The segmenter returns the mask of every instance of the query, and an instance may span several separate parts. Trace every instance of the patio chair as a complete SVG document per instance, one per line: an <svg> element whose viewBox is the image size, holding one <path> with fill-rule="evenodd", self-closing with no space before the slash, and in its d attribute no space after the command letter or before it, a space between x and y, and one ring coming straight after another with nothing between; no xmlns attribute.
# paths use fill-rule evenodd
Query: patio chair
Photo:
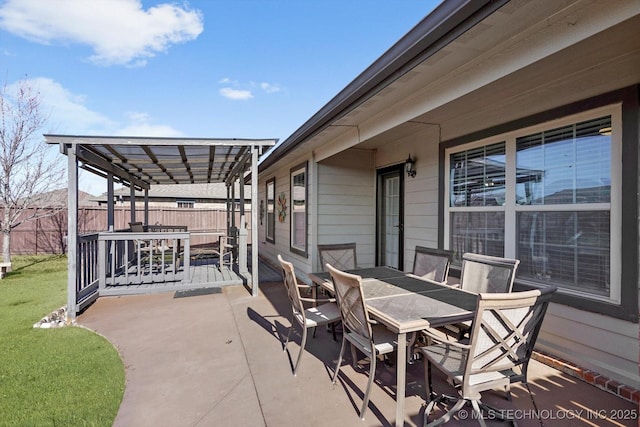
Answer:
<svg viewBox="0 0 640 427"><path fill-rule="evenodd" d="M431 248L416 245L415 250L414 261L412 274L419 277L435 281L442 283L446 283L448 275L450 264L453 258L454 252L450 250ZM419 333L413 332L408 339L407 346L409 355L417 339ZM409 357L409 363L413 363L414 357Z"/></svg>
<svg viewBox="0 0 640 427"><path fill-rule="evenodd" d="M318 244L317 246L321 269L326 272L325 265L330 264L340 270L351 270L357 268L356 243L342 243L340 244Z"/></svg>
<svg viewBox="0 0 640 427"><path fill-rule="evenodd" d="M464 253L462 259L462 265L460 279L460 287L465 290L478 293L497 292L511 292L519 263L519 259L513 259L483 255L471 253Z"/></svg>
<svg viewBox="0 0 640 427"><path fill-rule="evenodd" d="M145 232L144 227L142 222L129 222L130 230L132 232Z"/></svg>
<svg viewBox="0 0 640 427"><path fill-rule="evenodd" d="M152 248L149 240L134 239L133 244L134 256L137 257L136 254L140 253L140 262L145 263L150 262L152 257L151 256ZM141 233L145 232L145 230L142 222L129 222L129 228L132 233Z"/></svg>
<svg viewBox="0 0 640 427"><path fill-rule="evenodd" d="M335 268L328 263L326 267L329 271L332 278L343 327L343 338L341 348L332 382L336 383L347 341L351 344L352 362L355 366L357 362L356 349L365 354L369 359L370 363L368 383L360 413L361 420L363 419L368 405L370 392L376 369L376 361L378 357L393 352L397 347L397 335L384 326L370 319L362 290L362 278L357 275L346 273Z"/></svg>
<svg viewBox="0 0 640 427"><path fill-rule="evenodd" d="M444 283L447 279L450 264L452 260L454 252L450 250L439 249L416 246L415 251L414 261L412 274L431 280Z"/></svg>
<svg viewBox="0 0 640 427"><path fill-rule="evenodd" d="M320 267L322 271L326 271L325 267L328 263L340 270L352 270L357 268L356 243L324 244L318 244L317 246L320 263ZM312 295L316 296L318 292L316 284L312 284L311 291ZM323 294L327 294L324 290Z"/></svg>
<svg viewBox="0 0 640 427"><path fill-rule="evenodd" d="M519 259L513 259L470 253L464 253L462 259L462 264L459 287L464 290L476 293L507 293L511 292L519 263ZM454 335L458 340L468 335L471 327L471 322L462 322L444 326L441 330L450 335Z"/></svg>
<svg viewBox="0 0 640 427"><path fill-rule="evenodd" d="M521 382L527 386L527 369L542 322L555 287L549 287L544 289L512 293L479 293L470 339L468 343L444 340L440 337L427 331L433 344L418 349L425 361L425 385L427 405L424 414L425 425L429 427L439 425L446 422L466 404L470 403L481 426L486 427L481 409L489 410L492 416L501 417L500 410L489 406L481 402L481 392L496 388L504 388L507 394L507 399L511 400L510 383ZM431 371L433 366L445 374L449 382L457 388L459 396L455 397L442 394L436 397L432 395ZM439 402L455 403L445 414L428 424L428 416Z"/></svg>
<svg viewBox="0 0 640 427"><path fill-rule="evenodd" d="M340 320L340 314L338 308L334 300L324 299L302 298L300 295L300 285L298 285L293 264L285 260L278 254L278 259L282 267L284 276L284 282L291 305L292 310L291 323L283 351L286 351L288 342L295 323L299 324L302 330L302 335L299 354L293 370L294 377L296 376L306 344L307 336L307 330L322 325L334 324ZM305 308L303 302L315 303L315 307Z"/></svg>
<svg viewBox="0 0 640 427"><path fill-rule="evenodd" d="M228 265L230 269L233 265L234 259L234 247L229 241L229 237L225 235L219 236L218 248L212 250L213 255L217 256L219 259L219 267L223 267L224 265Z"/></svg>

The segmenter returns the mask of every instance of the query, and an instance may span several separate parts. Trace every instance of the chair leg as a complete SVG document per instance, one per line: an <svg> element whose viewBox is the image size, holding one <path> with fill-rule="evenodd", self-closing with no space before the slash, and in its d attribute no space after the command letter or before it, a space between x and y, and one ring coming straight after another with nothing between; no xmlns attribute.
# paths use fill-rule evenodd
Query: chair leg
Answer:
<svg viewBox="0 0 640 427"><path fill-rule="evenodd" d="M409 364L413 364L417 359L416 355L413 350L413 348L416 342L417 338L417 332L413 332L407 341L407 363Z"/></svg>
<svg viewBox="0 0 640 427"><path fill-rule="evenodd" d="M369 377L362 407L360 412L360 416L361 420L364 420L365 415L368 405L370 394L372 384L375 376L377 356L376 356L375 351L370 357L370 366Z"/></svg>
<svg viewBox="0 0 640 427"><path fill-rule="evenodd" d="M454 414L456 413L465 405L466 401L465 399L459 399L451 409L447 413L433 421L427 424L428 416L439 401L443 399L440 398L445 398L445 396L441 396L431 401L425 410L424 417L424 427L434 427L445 423L449 421Z"/></svg>
<svg viewBox="0 0 640 427"><path fill-rule="evenodd" d="M290 336L294 326L293 320L293 316L290 320L290 324L291 324L284 346L283 351L286 351L288 342L290 338Z"/></svg>
<svg viewBox="0 0 640 427"><path fill-rule="evenodd" d="M431 363L430 361L425 359L424 367L425 373L425 386L426 402L428 403L432 401L432 395L433 385L432 387Z"/></svg>
<svg viewBox="0 0 640 427"><path fill-rule="evenodd" d="M359 368L357 356L357 353L354 345L352 343L350 348L351 352L352 362L354 369L355 369Z"/></svg>
<svg viewBox="0 0 640 427"><path fill-rule="evenodd" d="M505 390L506 398L510 403L512 401L512 397L511 393L510 384L508 384L505 386Z"/></svg>
<svg viewBox="0 0 640 427"><path fill-rule="evenodd" d="M307 337L307 329L309 328L303 327L302 339L301 340L300 349L296 364L293 373L295 377L297 374L297 370L301 360L302 355L305 350L306 341Z"/></svg>
<svg viewBox="0 0 640 427"><path fill-rule="evenodd" d="M471 402L473 409L477 416L477 419L479 423L482 427L486 427L486 423L484 421L482 412L479 406L479 404L477 400L471 400Z"/></svg>
<svg viewBox="0 0 640 427"><path fill-rule="evenodd" d="M335 385L342 361L344 351L345 347L345 339L343 336L343 338L336 367L332 380L332 383Z"/></svg>

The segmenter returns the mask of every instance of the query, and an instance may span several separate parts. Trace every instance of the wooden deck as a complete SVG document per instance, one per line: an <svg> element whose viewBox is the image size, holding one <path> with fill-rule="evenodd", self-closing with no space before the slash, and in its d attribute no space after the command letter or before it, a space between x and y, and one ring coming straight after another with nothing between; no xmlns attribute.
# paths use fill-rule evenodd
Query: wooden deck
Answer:
<svg viewBox="0 0 640 427"><path fill-rule="evenodd" d="M119 284L109 285L100 291L100 296L111 296L169 292L210 288L218 288L226 286L247 284L251 282L251 274L247 273L242 275L237 272L237 265L232 269L225 265L219 267L217 259L196 259L190 266L190 283L185 283L181 281L184 273L182 268L178 269L175 275L165 273L165 281L156 281L152 283L153 279L149 277L148 283L134 284L129 284L122 280ZM282 281L282 273L271 265L259 260L259 282L264 283ZM155 273L156 279L160 277L160 273Z"/></svg>

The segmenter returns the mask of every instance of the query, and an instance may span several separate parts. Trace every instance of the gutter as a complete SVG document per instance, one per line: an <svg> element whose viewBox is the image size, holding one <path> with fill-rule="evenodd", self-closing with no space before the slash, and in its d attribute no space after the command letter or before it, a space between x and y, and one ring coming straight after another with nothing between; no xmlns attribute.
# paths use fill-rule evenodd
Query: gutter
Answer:
<svg viewBox="0 0 640 427"><path fill-rule="evenodd" d="M365 70L281 144L272 148L261 161L258 168L258 173L263 172L292 150L359 106L434 54L508 2L510 0L445 0Z"/></svg>

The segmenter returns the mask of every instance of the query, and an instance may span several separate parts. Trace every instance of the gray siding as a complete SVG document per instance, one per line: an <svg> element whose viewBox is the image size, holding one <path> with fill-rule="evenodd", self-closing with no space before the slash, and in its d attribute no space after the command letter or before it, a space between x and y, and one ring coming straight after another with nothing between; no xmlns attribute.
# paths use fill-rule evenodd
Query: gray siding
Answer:
<svg viewBox="0 0 640 427"><path fill-rule="evenodd" d="M375 180L374 153L366 150L349 150L338 155L323 161L318 165L318 181L317 198L318 202L317 217L317 244L357 242L357 260L360 267L374 266L375 260ZM314 268L319 269L317 255L313 261Z"/></svg>

